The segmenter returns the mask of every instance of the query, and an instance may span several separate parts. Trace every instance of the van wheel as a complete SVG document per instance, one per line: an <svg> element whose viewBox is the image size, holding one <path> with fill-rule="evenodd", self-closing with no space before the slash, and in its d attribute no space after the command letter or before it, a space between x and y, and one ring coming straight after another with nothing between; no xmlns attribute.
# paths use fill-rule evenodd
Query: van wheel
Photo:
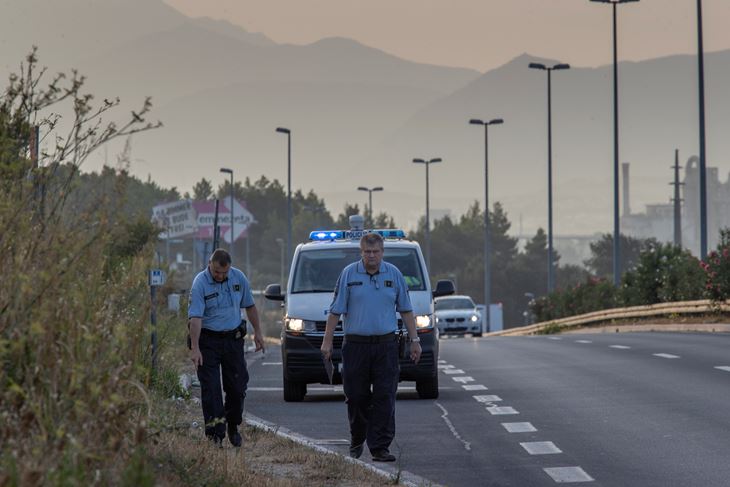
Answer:
<svg viewBox="0 0 730 487"><path fill-rule="evenodd" d="M438 375L426 380L416 381L416 389L420 399L437 399L439 395L438 380Z"/></svg>
<svg viewBox="0 0 730 487"><path fill-rule="evenodd" d="M301 402L306 394L307 390L307 383L302 383L290 381L285 378L283 379L284 399L287 402Z"/></svg>

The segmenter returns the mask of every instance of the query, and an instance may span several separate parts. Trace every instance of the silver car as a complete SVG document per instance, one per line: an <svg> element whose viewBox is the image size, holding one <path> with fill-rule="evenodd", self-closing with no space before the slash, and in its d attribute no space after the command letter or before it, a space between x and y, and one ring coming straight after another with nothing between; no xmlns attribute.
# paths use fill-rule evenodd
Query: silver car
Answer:
<svg viewBox="0 0 730 487"><path fill-rule="evenodd" d="M434 309L435 323L438 328L441 335L464 335L469 333L476 337L482 335L482 319L473 300L469 296L461 295L439 297L434 300Z"/></svg>

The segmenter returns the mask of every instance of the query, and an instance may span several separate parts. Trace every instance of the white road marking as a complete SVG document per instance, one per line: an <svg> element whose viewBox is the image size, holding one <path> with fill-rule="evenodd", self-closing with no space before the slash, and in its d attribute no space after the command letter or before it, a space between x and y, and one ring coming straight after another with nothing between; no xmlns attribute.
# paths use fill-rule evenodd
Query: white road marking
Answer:
<svg viewBox="0 0 730 487"><path fill-rule="evenodd" d="M519 414L518 411L511 407L488 406L486 409L490 414L495 415L512 415Z"/></svg>
<svg viewBox="0 0 730 487"><path fill-rule="evenodd" d="M444 364L447 362L444 360L438 360L438 364Z"/></svg>
<svg viewBox="0 0 730 487"><path fill-rule="evenodd" d="M452 378L454 381L462 383L473 382L474 380L472 377L468 376L462 376L460 377L452 377Z"/></svg>
<svg viewBox="0 0 730 487"><path fill-rule="evenodd" d="M586 344L591 343L593 342L590 340L576 340L576 343L582 343Z"/></svg>
<svg viewBox="0 0 730 487"><path fill-rule="evenodd" d="M460 369L443 369L445 370L441 370L446 374L462 374L466 373L462 370Z"/></svg>
<svg viewBox="0 0 730 487"><path fill-rule="evenodd" d="M447 417L449 413L440 403L436 402L435 401L435 405L441 409L443 413L441 417L445 422L456 439L462 443L464 447L467 451L471 449L470 447L470 443L463 440L451 422Z"/></svg>
<svg viewBox="0 0 730 487"><path fill-rule="evenodd" d="M562 340L562 338L558 337L548 337L548 339L555 340Z"/></svg>
<svg viewBox="0 0 730 487"><path fill-rule="evenodd" d="M730 366L716 366L713 368L720 370L727 371L725 372L730 372Z"/></svg>
<svg viewBox="0 0 730 487"><path fill-rule="evenodd" d="M447 369L454 368L454 366L449 364L440 364L436 367L438 367L438 369Z"/></svg>
<svg viewBox="0 0 730 487"><path fill-rule="evenodd" d="M484 390L488 390L488 388L486 386L482 385L465 385L461 386L466 390L469 391Z"/></svg>
<svg viewBox="0 0 730 487"><path fill-rule="evenodd" d="M514 422L512 423L501 423L504 428L510 433L536 432L538 430L529 422Z"/></svg>
<svg viewBox="0 0 730 487"><path fill-rule="evenodd" d="M520 442L520 445L531 455L558 454L563 452L552 442L550 441L544 441L540 442Z"/></svg>
<svg viewBox="0 0 730 487"><path fill-rule="evenodd" d="M282 365L282 362L262 362L262 365Z"/></svg>
<svg viewBox="0 0 730 487"><path fill-rule="evenodd" d="M680 356L664 353L655 353L654 356L669 359L675 359L680 358Z"/></svg>
<svg viewBox="0 0 730 487"><path fill-rule="evenodd" d="M632 348L630 346L620 345L610 345L609 348L620 349L628 349Z"/></svg>
<svg viewBox="0 0 730 487"><path fill-rule="evenodd" d="M496 395L476 395L472 397L479 402L484 403L495 402L499 402L503 400L498 396Z"/></svg>
<svg viewBox="0 0 730 487"><path fill-rule="evenodd" d="M556 483L566 483L591 482L595 480L587 474L581 467L554 467L550 468L542 468Z"/></svg>

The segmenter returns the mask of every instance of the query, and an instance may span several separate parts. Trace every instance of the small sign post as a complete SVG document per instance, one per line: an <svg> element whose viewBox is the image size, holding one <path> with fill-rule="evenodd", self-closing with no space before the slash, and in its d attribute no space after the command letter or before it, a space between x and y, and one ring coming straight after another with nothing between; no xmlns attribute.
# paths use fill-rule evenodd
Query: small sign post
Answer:
<svg viewBox="0 0 730 487"><path fill-rule="evenodd" d="M152 368L154 372L157 367L157 330L156 307L156 291L158 286L164 285L166 278L164 271L160 269L151 269L149 272L149 280L151 304L151 320L152 330L151 334L152 356Z"/></svg>

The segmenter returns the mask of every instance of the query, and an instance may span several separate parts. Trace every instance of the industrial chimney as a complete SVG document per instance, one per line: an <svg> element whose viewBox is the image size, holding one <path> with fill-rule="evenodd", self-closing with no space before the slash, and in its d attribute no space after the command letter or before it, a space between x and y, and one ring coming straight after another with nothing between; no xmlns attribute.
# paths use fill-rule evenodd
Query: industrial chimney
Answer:
<svg viewBox="0 0 730 487"><path fill-rule="evenodd" d="M625 161L622 165L622 177L623 211L623 215L627 216L631 214L629 194L629 163Z"/></svg>

